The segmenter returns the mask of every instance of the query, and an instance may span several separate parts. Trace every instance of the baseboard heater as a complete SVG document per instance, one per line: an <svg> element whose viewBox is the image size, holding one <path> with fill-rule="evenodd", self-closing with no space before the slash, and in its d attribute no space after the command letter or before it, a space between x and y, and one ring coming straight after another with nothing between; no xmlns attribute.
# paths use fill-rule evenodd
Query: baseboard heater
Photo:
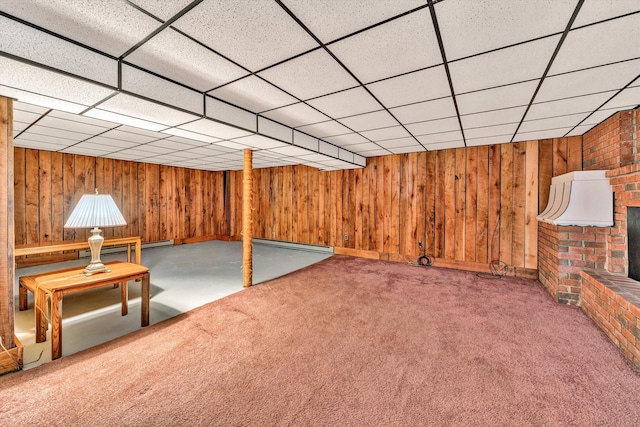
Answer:
<svg viewBox="0 0 640 427"><path fill-rule="evenodd" d="M252 240L254 245L260 245L278 247L287 249L300 250L312 252L327 253L334 253L334 250L332 246L326 246L306 244L300 243L281 241L265 239L260 239L254 238Z"/></svg>
<svg viewBox="0 0 640 427"><path fill-rule="evenodd" d="M167 246L174 246L174 240L172 239L170 240L165 240L150 242L143 242L141 245L141 249L145 249L149 248ZM111 247L106 247L101 250L101 254L106 254L115 253L126 252L128 246L115 246ZM80 250L79 253L79 258L87 258L91 257L91 250Z"/></svg>

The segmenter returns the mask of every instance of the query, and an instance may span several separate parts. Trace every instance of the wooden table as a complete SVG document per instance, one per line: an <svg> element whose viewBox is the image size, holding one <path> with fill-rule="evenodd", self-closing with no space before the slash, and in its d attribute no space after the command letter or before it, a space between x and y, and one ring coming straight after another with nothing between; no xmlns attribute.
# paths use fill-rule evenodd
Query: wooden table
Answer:
<svg viewBox="0 0 640 427"><path fill-rule="evenodd" d="M150 276L148 268L138 264L128 263L116 261L105 263L112 271L86 276L82 273L85 266L20 277L19 282L19 309L24 310L28 309L27 290L31 291L34 295L35 304L36 342L46 342L46 332L48 328L48 323L45 315L47 307L47 300L51 300L51 330L52 360L61 357L62 351L62 299L64 295L110 285L121 284L122 307L121 311L123 316L128 313L128 281L142 279L141 326L149 326L150 284Z"/></svg>

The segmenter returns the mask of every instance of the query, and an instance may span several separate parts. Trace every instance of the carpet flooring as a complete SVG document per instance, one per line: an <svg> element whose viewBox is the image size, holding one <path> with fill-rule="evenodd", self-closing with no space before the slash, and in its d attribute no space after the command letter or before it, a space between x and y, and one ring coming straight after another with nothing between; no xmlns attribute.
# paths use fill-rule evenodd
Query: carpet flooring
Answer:
<svg viewBox="0 0 640 427"><path fill-rule="evenodd" d="M142 330L27 371L0 377L0 425L102 426L494 426L637 426L640 419L640 374L578 308L555 304L537 282L523 279L480 277L473 273L338 256L326 260L277 279L255 286Z"/></svg>

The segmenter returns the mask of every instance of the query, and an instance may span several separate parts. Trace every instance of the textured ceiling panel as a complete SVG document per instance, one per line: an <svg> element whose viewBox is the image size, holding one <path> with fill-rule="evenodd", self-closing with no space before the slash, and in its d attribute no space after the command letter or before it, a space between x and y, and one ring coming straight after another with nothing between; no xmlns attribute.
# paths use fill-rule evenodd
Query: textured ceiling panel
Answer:
<svg viewBox="0 0 640 427"><path fill-rule="evenodd" d="M352 129L356 131L362 131L381 128L385 127L396 126L397 122L387 111L380 111L378 112L374 112L341 119L340 122Z"/></svg>
<svg viewBox="0 0 640 427"><path fill-rule="evenodd" d="M455 92L460 93L494 87L501 85L520 82L528 80L541 78L561 36L555 36L535 41L454 62L449 65Z"/></svg>
<svg viewBox="0 0 640 427"><path fill-rule="evenodd" d="M153 72L164 76L198 90L206 91L241 77L247 74L245 70L210 50L169 28L161 32L126 58L127 61ZM207 72L215 69L215 73Z"/></svg>
<svg viewBox="0 0 640 427"><path fill-rule="evenodd" d="M250 135L250 132L230 126L208 119L202 119L181 125L180 124L179 128L211 136L222 139L230 139Z"/></svg>
<svg viewBox="0 0 640 427"><path fill-rule="evenodd" d="M517 123L521 120L526 109L523 105L522 107L518 107L471 114L467 115L462 115L461 119L464 129L472 128L497 125L508 123Z"/></svg>
<svg viewBox="0 0 640 427"><path fill-rule="evenodd" d="M207 0L197 6L174 23L175 27L243 66L255 71L318 46L315 42L277 3L270 0L260 0L232 2L220 0Z"/></svg>
<svg viewBox="0 0 640 427"><path fill-rule="evenodd" d="M518 126L518 123L510 123L512 124L507 124L492 126L481 127L477 128L465 129L465 137L467 140L487 137L502 136L502 142L508 142L511 138L515 132Z"/></svg>
<svg viewBox="0 0 640 427"><path fill-rule="evenodd" d="M306 104L300 103L280 108L263 113L261 115L292 127L298 127L321 122L326 122L329 118Z"/></svg>
<svg viewBox="0 0 640 427"><path fill-rule="evenodd" d="M589 69L582 71L554 76L550 76L545 79L536 97L535 102L539 102L564 98L584 95L617 89L621 89L633 79L638 76L640 68L640 59L616 64Z"/></svg>
<svg viewBox="0 0 640 427"><path fill-rule="evenodd" d="M352 71L361 82L367 83L442 63L442 59L431 19L429 9L424 9L366 31L330 45L329 49Z"/></svg>
<svg viewBox="0 0 640 427"><path fill-rule="evenodd" d="M339 118L351 115L365 113L381 109L381 105L362 87L356 88L317 98L308 101L307 103L329 116L333 118Z"/></svg>
<svg viewBox="0 0 640 427"><path fill-rule="evenodd" d="M168 20L183 9L194 0L173 0L169 1L147 0L133 0L132 3L140 7L149 13L164 21Z"/></svg>
<svg viewBox="0 0 640 427"><path fill-rule="evenodd" d="M581 8L572 28L576 28L585 25L611 18L617 17L629 13L640 11L640 3L635 0L600 0L596 1L586 1Z"/></svg>
<svg viewBox="0 0 640 427"><path fill-rule="evenodd" d="M345 134L352 132L343 125L336 121L332 120L305 126L298 127L298 130L320 138Z"/></svg>
<svg viewBox="0 0 640 427"><path fill-rule="evenodd" d="M262 72L259 75L279 87L300 99L304 100L356 86L357 82L324 50L320 49L301 56Z"/></svg>
<svg viewBox="0 0 640 427"><path fill-rule="evenodd" d="M373 141L379 141L410 136L409 132L404 128L400 126L395 126L386 128L371 130L360 132L363 136Z"/></svg>
<svg viewBox="0 0 640 427"><path fill-rule="evenodd" d="M332 136L330 137L324 137L323 139L328 142L341 146L346 146L361 143L369 141L361 135L357 133L348 133L348 134Z"/></svg>
<svg viewBox="0 0 640 427"><path fill-rule="evenodd" d="M310 2L306 0L284 0L285 5L323 42L327 43L385 20L425 4L423 0L377 0L373 2L361 2L338 0L327 0ZM332 16L332 19L325 19L326 16Z"/></svg>
<svg viewBox="0 0 640 427"><path fill-rule="evenodd" d="M125 3L110 1L102 1L98 2L82 0L3 0L1 8L7 13L84 44L116 57L120 56L142 39L160 26L159 22Z"/></svg>
<svg viewBox="0 0 640 427"><path fill-rule="evenodd" d="M416 139L426 146L427 149L432 149L429 145L437 143L450 142L455 142L462 141L462 135L460 131L455 131L451 132L445 132L437 134L425 135L417 136Z"/></svg>
<svg viewBox="0 0 640 427"><path fill-rule="evenodd" d="M255 76L250 76L209 92L209 94L217 98L227 101L244 108L257 113L295 103L298 101L293 97L269 83Z"/></svg>
<svg viewBox="0 0 640 427"><path fill-rule="evenodd" d="M390 111L401 123L405 124L443 118L452 117L456 116L455 106L451 97L404 106L390 109Z"/></svg>
<svg viewBox="0 0 640 427"><path fill-rule="evenodd" d="M444 97L451 94L446 73L443 66L436 67L366 85L372 92L383 104L389 108Z"/></svg>
<svg viewBox="0 0 640 427"><path fill-rule="evenodd" d="M0 50L25 59L29 60L114 87L117 87L117 62L113 59L35 29L4 17L0 16Z"/></svg>
<svg viewBox="0 0 640 427"><path fill-rule="evenodd" d="M530 120L567 115L575 113L590 112L595 110L606 101L614 95L617 91L608 91L595 94L547 102L533 104L526 115L525 120Z"/></svg>
<svg viewBox="0 0 640 427"><path fill-rule="evenodd" d="M551 75L634 58L640 58L640 13L631 16L599 24L570 31L550 70ZM592 43L595 39L598 43Z"/></svg>
<svg viewBox="0 0 640 427"><path fill-rule="evenodd" d="M172 135L203 142L208 143L212 143L220 141L220 139L206 135L194 132L188 131L178 128L170 128L162 131L163 132Z"/></svg>
<svg viewBox="0 0 640 427"><path fill-rule="evenodd" d="M421 135L460 130L460 126L457 117L451 117L453 118L448 118L428 121L415 123L406 125L407 129L414 135Z"/></svg>
<svg viewBox="0 0 640 427"><path fill-rule="evenodd" d="M456 96L460 114L468 114L528 105L538 84L538 81L533 81L486 90L460 95Z"/></svg>
<svg viewBox="0 0 640 427"><path fill-rule="evenodd" d="M519 129L519 133L524 133L533 131L554 129L572 127L580 123L583 119L587 117L588 113L580 113L582 114L577 114L529 121L524 121Z"/></svg>
<svg viewBox="0 0 640 427"><path fill-rule="evenodd" d="M561 33L565 28L577 4L577 0L552 0L518 1L482 0L484 1L446 1L435 4L435 9L446 50L448 59L453 60L556 33Z"/></svg>
<svg viewBox="0 0 640 427"><path fill-rule="evenodd" d="M606 103L606 104L602 107L606 109L611 108L619 108L623 107L636 106L640 104L640 85L638 86L632 86L622 91L615 97Z"/></svg>
<svg viewBox="0 0 640 427"><path fill-rule="evenodd" d="M175 126L198 119L198 116L186 113L129 95L123 94L118 94L99 105L99 109L139 118L149 121L170 126Z"/></svg>

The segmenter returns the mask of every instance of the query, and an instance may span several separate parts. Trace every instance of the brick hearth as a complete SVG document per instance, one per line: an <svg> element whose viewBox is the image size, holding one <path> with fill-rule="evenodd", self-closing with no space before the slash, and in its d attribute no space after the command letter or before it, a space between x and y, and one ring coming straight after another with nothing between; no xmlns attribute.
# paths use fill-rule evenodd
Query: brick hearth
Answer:
<svg viewBox="0 0 640 427"><path fill-rule="evenodd" d="M581 306L585 312L611 339L634 364L640 368L640 282L628 278L627 207L640 207L640 107L634 110L618 112L583 136L583 170L606 170L614 193L614 225L610 227L594 227L556 226L544 223L538 223L538 264L539 279L556 301L561 303Z"/></svg>

